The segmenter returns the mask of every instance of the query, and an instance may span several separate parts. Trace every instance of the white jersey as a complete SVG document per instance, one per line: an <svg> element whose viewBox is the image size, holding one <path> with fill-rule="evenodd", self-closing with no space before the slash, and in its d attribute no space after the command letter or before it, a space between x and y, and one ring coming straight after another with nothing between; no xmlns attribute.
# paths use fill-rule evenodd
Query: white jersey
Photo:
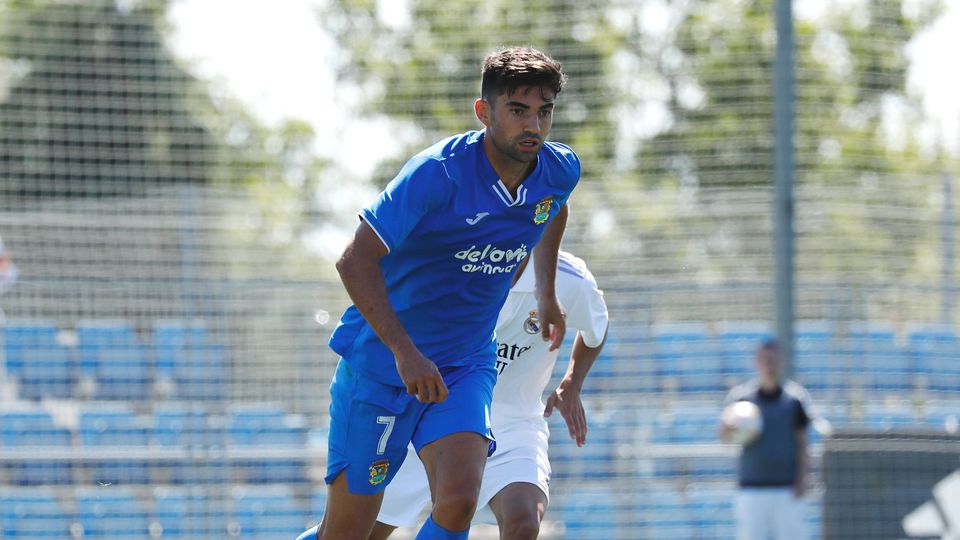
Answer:
<svg viewBox="0 0 960 540"><path fill-rule="evenodd" d="M498 378L493 394L491 419L495 437L498 427L522 418L542 418L545 405L542 400L543 393L550 380L559 350L549 351L550 342L544 341L540 335L541 327L537 312L537 302L534 290L535 284L534 261L530 261L511 290L498 318L496 329L498 348ZM597 287L595 279L582 260L566 252L560 251L556 276L556 291L560 304L565 309L568 332L579 331L585 344L592 348L600 346L607 330L608 315L602 292Z"/></svg>

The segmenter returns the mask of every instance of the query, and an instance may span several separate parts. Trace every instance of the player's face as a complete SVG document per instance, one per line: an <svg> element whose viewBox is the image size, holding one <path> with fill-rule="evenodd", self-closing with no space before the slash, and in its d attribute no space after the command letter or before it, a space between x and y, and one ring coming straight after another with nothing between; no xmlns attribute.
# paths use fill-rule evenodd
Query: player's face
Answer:
<svg viewBox="0 0 960 540"><path fill-rule="evenodd" d="M760 375L771 379L775 379L779 377L779 355L777 349L765 348L761 348L757 351L756 362L758 371Z"/></svg>
<svg viewBox="0 0 960 540"><path fill-rule="evenodd" d="M492 104L482 99L478 101L477 114L486 127L486 132L496 151L503 157L517 162L526 163L533 163L550 130L552 123L555 95L552 89L545 87L523 86L510 93L497 96Z"/></svg>

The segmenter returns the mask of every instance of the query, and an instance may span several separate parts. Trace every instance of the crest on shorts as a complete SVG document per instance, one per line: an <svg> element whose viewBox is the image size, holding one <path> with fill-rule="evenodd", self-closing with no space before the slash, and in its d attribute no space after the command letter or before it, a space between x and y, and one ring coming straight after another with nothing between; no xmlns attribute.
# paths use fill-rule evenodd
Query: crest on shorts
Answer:
<svg viewBox="0 0 960 540"><path fill-rule="evenodd" d="M370 474L369 481L371 485L377 485L382 483L386 479L389 468L389 460L382 460L373 463L369 468Z"/></svg>
<svg viewBox="0 0 960 540"><path fill-rule="evenodd" d="M525 332L529 334L535 334L539 333L541 328L540 321L537 315L537 310L533 310L529 312L529 317L524 321L523 326Z"/></svg>
<svg viewBox="0 0 960 540"><path fill-rule="evenodd" d="M544 223L549 219L551 206L553 201L552 197L548 196L536 204L534 212L534 223L539 225Z"/></svg>

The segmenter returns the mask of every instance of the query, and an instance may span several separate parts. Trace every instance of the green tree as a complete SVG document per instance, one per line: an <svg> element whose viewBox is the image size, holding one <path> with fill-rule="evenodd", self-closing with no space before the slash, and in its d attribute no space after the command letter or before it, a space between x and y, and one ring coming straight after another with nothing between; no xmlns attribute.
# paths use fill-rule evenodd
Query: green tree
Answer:
<svg viewBox="0 0 960 540"><path fill-rule="evenodd" d="M331 3L319 15L324 26L333 33L344 52L338 75L340 82L367 96L362 105L365 114L383 114L394 120L417 126L414 135L403 140L403 156L440 138L479 126L473 114L473 102L479 95L481 61L486 54L503 45L533 45L562 62L571 82L560 98L551 138L570 144L581 154L585 178L601 175L613 152L608 143L615 126L607 105L603 82L609 68L608 59L614 43L608 31L602 2L576 0L518 3L504 0L470 0L449 3L438 0L411 0L408 22L387 20L388 15L377 10L384 4L368 0L343 0ZM377 181L383 185L394 175L400 164L392 160L379 169Z"/></svg>
<svg viewBox="0 0 960 540"><path fill-rule="evenodd" d="M157 27L164 3L159 1L142 2L134 9L122 12L113 1L99 0L85 3L30 1L14 2L7 6L0 31L0 49L5 57L26 66L26 75L13 82L0 106L0 177L11 196L53 196L130 195L157 184L202 184L208 180L213 146L208 131L189 110L188 102L195 85L170 57Z"/></svg>

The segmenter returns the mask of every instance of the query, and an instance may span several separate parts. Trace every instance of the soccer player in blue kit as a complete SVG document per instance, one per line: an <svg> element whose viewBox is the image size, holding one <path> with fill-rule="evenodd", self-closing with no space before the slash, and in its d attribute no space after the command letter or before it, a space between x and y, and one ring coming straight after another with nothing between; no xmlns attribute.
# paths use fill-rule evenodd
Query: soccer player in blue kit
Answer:
<svg viewBox="0 0 960 540"><path fill-rule="evenodd" d="M483 62L481 96L475 103L475 114L486 128L446 138L411 158L373 203L360 212L361 223L336 266L352 301L330 339L330 347L342 356L331 384L330 427L327 474L328 498L323 523L301 534L300 540L366 540L374 526L385 488L401 465L411 441L426 469L434 505L416 539L466 539L478 496L486 457L496 448L490 428L490 407L496 375L495 326L519 262L535 250L534 271L543 338L555 349L561 343L566 324L554 290L557 255L566 220L566 200L580 179L580 160L568 146L545 140L551 126L555 99L566 81L559 63L533 48L512 47L492 53Z"/></svg>

